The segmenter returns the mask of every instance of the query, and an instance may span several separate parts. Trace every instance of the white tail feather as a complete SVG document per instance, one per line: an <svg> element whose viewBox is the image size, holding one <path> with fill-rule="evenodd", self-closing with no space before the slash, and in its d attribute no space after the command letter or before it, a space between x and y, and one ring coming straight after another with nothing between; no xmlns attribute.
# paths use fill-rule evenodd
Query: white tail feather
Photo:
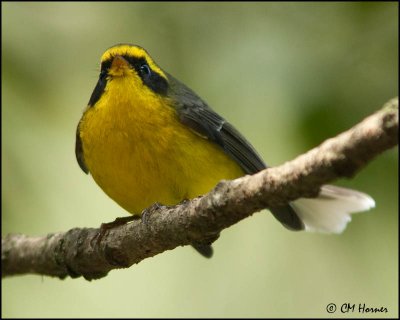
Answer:
<svg viewBox="0 0 400 320"><path fill-rule="evenodd" d="M332 233L341 233L346 227L347 223L351 221L351 214L356 212L365 211L375 207L375 201L368 195L364 193L350 189L327 185L321 187L319 198L302 198L290 203L304 224L306 231Z"/></svg>

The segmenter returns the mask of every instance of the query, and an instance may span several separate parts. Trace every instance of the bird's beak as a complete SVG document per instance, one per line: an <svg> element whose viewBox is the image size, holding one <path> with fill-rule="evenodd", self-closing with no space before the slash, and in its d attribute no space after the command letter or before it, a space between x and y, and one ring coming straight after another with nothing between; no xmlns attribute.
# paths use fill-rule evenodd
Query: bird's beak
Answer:
<svg viewBox="0 0 400 320"><path fill-rule="evenodd" d="M111 66L109 73L113 76L123 76L125 72L125 71L129 70L129 63L126 59L119 55L116 55L113 60Z"/></svg>

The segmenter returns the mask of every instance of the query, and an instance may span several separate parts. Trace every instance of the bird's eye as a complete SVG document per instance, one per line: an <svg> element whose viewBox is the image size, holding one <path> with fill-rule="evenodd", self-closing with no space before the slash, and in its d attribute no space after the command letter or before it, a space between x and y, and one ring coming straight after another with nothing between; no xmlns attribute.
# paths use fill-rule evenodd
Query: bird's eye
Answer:
<svg viewBox="0 0 400 320"><path fill-rule="evenodd" d="M147 76L147 77L151 75L151 71L150 67L146 64L144 64L140 66L140 73L141 71L142 75Z"/></svg>

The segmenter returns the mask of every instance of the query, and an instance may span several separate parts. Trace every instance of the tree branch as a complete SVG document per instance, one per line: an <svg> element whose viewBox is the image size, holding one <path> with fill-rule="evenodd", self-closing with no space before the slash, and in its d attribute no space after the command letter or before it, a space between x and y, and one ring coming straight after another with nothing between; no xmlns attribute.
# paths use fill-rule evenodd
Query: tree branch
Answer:
<svg viewBox="0 0 400 320"><path fill-rule="evenodd" d="M317 197L320 186L341 177L351 177L375 157L384 151L398 145L398 97L390 101L380 110L349 130L324 142L319 146L289 162L277 167L269 168L251 176L247 176L231 181L222 181L208 194L172 207L154 205L146 210L145 219L139 220L111 229L100 241L96 241L99 228L75 228L65 232L50 234L43 237L32 237L11 233L2 239L2 277L6 276L30 273L53 276L61 278L82 276L89 280L104 277L112 269L125 268L164 251L188 244L214 241L222 230L265 208L281 205L301 197Z"/></svg>

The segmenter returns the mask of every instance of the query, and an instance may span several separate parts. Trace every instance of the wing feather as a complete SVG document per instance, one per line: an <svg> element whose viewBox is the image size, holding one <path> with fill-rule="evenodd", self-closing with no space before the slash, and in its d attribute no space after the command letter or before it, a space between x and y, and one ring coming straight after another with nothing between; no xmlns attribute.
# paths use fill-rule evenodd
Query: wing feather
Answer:
<svg viewBox="0 0 400 320"><path fill-rule="evenodd" d="M170 95L177 109L180 121L196 132L202 137L209 139L218 145L234 160L238 163L245 173L250 174L254 174L268 167L267 166L251 144L229 123L215 112L190 89L173 77L168 74L170 87ZM304 230L304 225L290 204L284 206L271 208L272 214L287 228L293 230Z"/></svg>

